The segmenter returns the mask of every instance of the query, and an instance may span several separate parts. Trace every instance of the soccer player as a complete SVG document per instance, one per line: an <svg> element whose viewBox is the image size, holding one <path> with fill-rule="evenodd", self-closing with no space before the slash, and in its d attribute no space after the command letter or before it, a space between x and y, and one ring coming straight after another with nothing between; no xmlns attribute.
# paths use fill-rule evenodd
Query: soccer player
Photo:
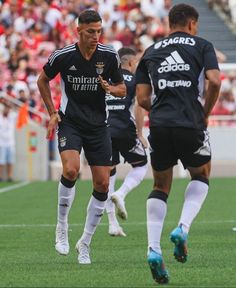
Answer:
<svg viewBox="0 0 236 288"><path fill-rule="evenodd" d="M127 94L125 98L121 98L111 95L107 95L106 99L108 107L109 113L108 121L111 134L112 144L112 169L110 174L108 200L106 206L106 210L108 217L109 225L109 229L108 233L113 236L127 236L119 224L115 214L115 204L119 215L122 219L127 219L127 213L124 200L128 193L142 181L147 171L147 158L145 150L146 143L142 135L142 129L145 110L135 103L135 83L134 74L137 64L136 52L132 49L127 47L123 47L118 52L121 62L122 73L127 89ZM122 155L125 161L129 163L132 167L128 174L126 176L120 188L115 193L116 167L120 162L120 155ZM138 123L137 128L136 127L136 122Z"/></svg>
<svg viewBox="0 0 236 288"><path fill-rule="evenodd" d="M62 162L63 170L58 189L58 214L56 232L56 249L59 254L65 255L69 253L68 230L68 216L75 194L75 184L80 168L80 155L82 146L91 169L93 185L93 191L87 209L87 216L83 233L76 245L78 253L78 262L82 264L90 264L89 246L93 235L104 211L108 190L111 159L111 142L107 122L105 95L108 93L117 97L122 97L126 95L126 89L121 72L119 56L113 49L98 42L102 29L102 19L96 11L90 10L84 10L78 17L78 26L79 42L57 50L51 54L38 79L38 86L50 116L47 135L49 139L53 131L58 125L58 146ZM60 72L62 97L59 112L55 111L51 96L49 82ZM110 81L114 85L109 85Z"/></svg>
<svg viewBox="0 0 236 288"><path fill-rule="evenodd" d="M179 4L172 7L169 13L169 20L170 32L169 36L157 42L147 49L139 63L136 74L138 103L150 113L150 132L149 139L151 150L150 155L154 178L154 187L147 200L148 262L155 282L168 283L168 273L164 264L160 242L164 221L167 211L167 201L171 188L173 173L173 167L179 158L183 165L189 171L191 178L185 192L185 198L178 226L170 233L170 239L174 244L174 255L177 261L184 263L187 259L187 239L192 222L199 212L208 193L211 162L211 150L209 140L209 135L207 130L208 118L218 97L221 81L216 55L212 44L206 40L196 36L198 28L198 19L199 15L195 8L186 4ZM208 79L208 85L206 89L203 102L204 80Z"/></svg>

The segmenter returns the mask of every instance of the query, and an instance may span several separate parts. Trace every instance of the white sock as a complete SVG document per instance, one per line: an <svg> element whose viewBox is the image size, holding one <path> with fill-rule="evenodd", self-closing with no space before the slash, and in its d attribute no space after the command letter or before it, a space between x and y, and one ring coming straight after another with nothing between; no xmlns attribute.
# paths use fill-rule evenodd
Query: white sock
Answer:
<svg viewBox="0 0 236 288"><path fill-rule="evenodd" d="M129 172L125 178L123 183L119 189L115 192L117 193L124 199L131 190L138 186L145 176L147 171L148 166L146 163L146 165L139 167L133 167Z"/></svg>
<svg viewBox="0 0 236 288"><path fill-rule="evenodd" d="M108 198L106 202L106 210L108 218L109 225L114 225L119 226L118 219L117 221L115 210L115 206L111 199L111 196L115 190L115 188L116 174L112 175L114 176L110 176L109 181L109 187Z"/></svg>
<svg viewBox="0 0 236 288"><path fill-rule="evenodd" d="M162 254L160 243L161 237L164 221L167 211L167 203L162 200L155 198L149 198L147 201L147 228L148 244L148 248L152 248L155 251L160 254Z"/></svg>
<svg viewBox="0 0 236 288"><path fill-rule="evenodd" d="M188 185L185 192L185 199L179 223L180 226L182 223L182 228L184 232L188 233L191 225L194 219L197 215L198 214L205 199L207 195L209 187L207 184L201 181L196 180L192 180Z"/></svg>
<svg viewBox="0 0 236 288"><path fill-rule="evenodd" d="M66 229L68 228L68 218L69 212L73 202L75 195L75 186L74 186L71 188L69 188L65 186L60 182L59 181L58 190L58 206L57 221L59 226Z"/></svg>
<svg viewBox="0 0 236 288"><path fill-rule="evenodd" d="M116 174L112 175L114 176L110 176L109 181L109 185L108 198L106 202L106 212L109 213L114 212L115 214L115 206L113 202L111 201L111 197L113 193L115 190L115 184L116 178Z"/></svg>
<svg viewBox="0 0 236 288"><path fill-rule="evenodd" d="M92 195L88 204L87 209L87 215L84 230L83 234L80 239L83 242L89 246L93 235L97 227L100 222L105 208L106 202L107 201L101 201L97 199Z"/></svg>

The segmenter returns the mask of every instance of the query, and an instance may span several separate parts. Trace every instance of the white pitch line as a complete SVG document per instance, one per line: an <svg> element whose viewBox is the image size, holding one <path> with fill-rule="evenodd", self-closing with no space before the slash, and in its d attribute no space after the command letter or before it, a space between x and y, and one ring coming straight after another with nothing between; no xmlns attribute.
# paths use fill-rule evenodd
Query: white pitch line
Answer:
<svg viewBox="0 0 236 288"><path fill-rule="evenodd" d="M0 193L5 193L5 192L20 188L21 187L28 185L30 183L29 181L26 181L16 184L6 187L5 187L1 189L0 188Z"/></svg>
<svg viewBox="0 0 236 288"><path fill-rule="evenodd" d="M55 228L56 226L56 224L0 224L0 229L7 228ZM236 220L214 220L212 221L201 221L195 222L195 225L200 224L200 225L203 224L203 225L208 224L216 224L231 223L235 223L236 226ZM123 226L141 226L146 225L146 222L130 222L126 223L122 223ZM83 223L79 223L77 224L73 223L68 225L71 227L75 227L82 226L85 224ZM107 223L100 223L99 225L103 226L107 226L109 224ZM166 224L173 224L176 222L172 221L167 221Z"/></svg>

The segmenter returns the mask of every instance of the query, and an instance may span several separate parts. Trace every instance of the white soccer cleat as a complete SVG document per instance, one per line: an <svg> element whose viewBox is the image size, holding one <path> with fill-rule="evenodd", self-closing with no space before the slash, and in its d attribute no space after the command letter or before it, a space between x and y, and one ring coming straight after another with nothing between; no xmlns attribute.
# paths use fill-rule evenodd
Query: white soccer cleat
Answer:
<svg viewBox="0 0 236 288"><path fill-rule="evenodd" d="M234 230L232 231L236 232L236 227L235 227L231 229Z"/></svg>
<svg viewBox="0 0 236 288"><path fill-rule="evenodd" d="M114 203L117 209L117 215L122 219L126 220L128 217L128 215L125 207L125 203L123 199L124 198L121 198L118 194L114 193L113 193L111 197L112 202Z"/></svg>
<svg viewBox="0 0 236 288"><path fill-rule="evenodd" d="M77 242L75 247L78 253L78 260L79 264L91 264L90 255L89 256L90 250L90 249L88 245L84 243L79 240L78 242Z"/></svg>
<svg viewBox="0 0 236 288"><path fill-rule="evenodd" d="M126 237L126 235L123 230L122 227L115 225L109 225L109 232L108 230L109 235L113 236L117 236Z"/></svg>
<svg viewBox="0 0 236 288"><path fill-rule="evenodd" d="M57 225L56 230L56 241L55 248L57 252L61 255L65 255L64 256L68 255L70 247L69 248L68 235L68 230L66 229L64 229Z"/></svg>

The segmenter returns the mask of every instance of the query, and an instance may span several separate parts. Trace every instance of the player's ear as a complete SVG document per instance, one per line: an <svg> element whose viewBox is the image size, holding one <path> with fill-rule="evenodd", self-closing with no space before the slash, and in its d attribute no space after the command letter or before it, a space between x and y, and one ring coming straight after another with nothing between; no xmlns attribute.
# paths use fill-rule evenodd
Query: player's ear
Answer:
<svg viewBox="0 0 236 288"><path fill-rule="evenodd" d="M130 59L128 63L129 67L132 68L132 60Z"/></svg>
<svg viewBox="0 0 236 288"><path fill-rule="evenodd" d="M189 20L188 25L189 32L193 34L197 34L194 32L196 32L197 22L194 20Z"/></svg>
<svg viewBox="0 0 236 288"><path fill-rule="evenodd" d="M189 20L188 23L188 30L191 31L192 29L192 20Z"/></svg>
<svg viewBox="0 0 236 288"><path fill-rule="evenodd" d="M81 30L81 26L77 26L77 33L80 34Z"/></svg>

